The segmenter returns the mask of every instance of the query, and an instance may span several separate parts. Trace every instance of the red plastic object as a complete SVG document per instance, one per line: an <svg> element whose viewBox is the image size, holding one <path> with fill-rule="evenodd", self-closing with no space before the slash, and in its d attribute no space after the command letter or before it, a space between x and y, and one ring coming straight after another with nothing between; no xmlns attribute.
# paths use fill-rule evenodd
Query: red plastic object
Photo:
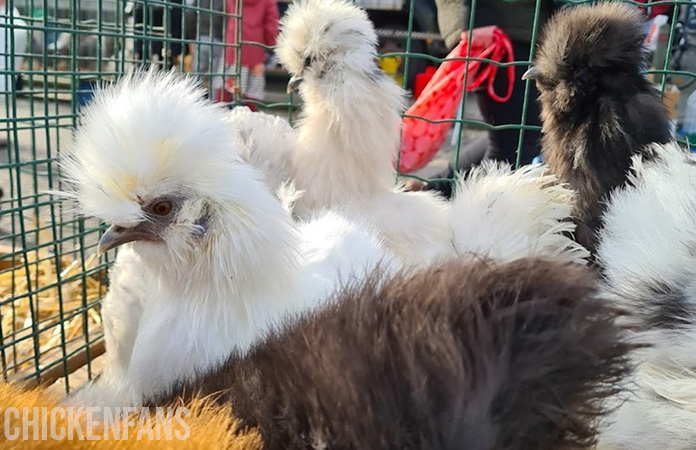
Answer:
<svg viewBox="0 0 696 450"><path fill-rule="evenodd" d="M418 99L425 88L436 72L435 67L431 66L427 66L424 72L417 74L415 78L414 87L414 98Z"/></svg>
<svg viewBox="0 0 696 450"><path fill-rule="evenodd" d="M415 102L407 111L403 123L402 141L399 168L400 173L408 173L423 167L433 158L443 144L452 123L439 121L454 119L464 88L464 78L468 70L466 91L470 91L484 86L491 98L499 102L505 102L510 98L514 84L514 66L507 66L508 90L503 96L497 95L493 86L499 67L494 64L488 64L478 59L486 59L498 62L512 62L514 58L510 39L500 28L493 26L474 29L472 33L472 46L468 45L468 32L462 33L462 40L450 53L446 59L457 58L442 63ZM468 57L476 60L463 60Z"/></svg>

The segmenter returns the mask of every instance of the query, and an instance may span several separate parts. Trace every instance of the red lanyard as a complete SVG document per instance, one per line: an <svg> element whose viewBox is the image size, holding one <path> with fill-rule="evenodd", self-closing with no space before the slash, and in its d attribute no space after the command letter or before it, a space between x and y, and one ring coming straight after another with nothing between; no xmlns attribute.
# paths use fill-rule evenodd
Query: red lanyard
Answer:
<svg viewBox="0 0 696 450"><path fill-rule="evenodd" d="M487 80L487 93L494 100L498 102L505 102L510 99L513 90L515 73L514 66L510 65L506 67L508 80L507 87L507 92L503 98L495 92L494 83L497 74L500 67L495 64L488 64L481 70L482 62L478 60L469 61L468 72L470 73L467 85L467 91L471 91L479 87ZM510 64L513 60L513 55L512 44L508 36L499 28L493 27L491 39L493 40L479 53L475 55L475 51L484 46L477 44L476 36L473 40L474 45L469 57L474 57L482 59L488 59L500 63L505 62ZM461 57L465 57L467 47L466 43L467 39L463 39ZM471 75L474 74L473 81ZM487 29L483 27L482 31Z"/></svg>

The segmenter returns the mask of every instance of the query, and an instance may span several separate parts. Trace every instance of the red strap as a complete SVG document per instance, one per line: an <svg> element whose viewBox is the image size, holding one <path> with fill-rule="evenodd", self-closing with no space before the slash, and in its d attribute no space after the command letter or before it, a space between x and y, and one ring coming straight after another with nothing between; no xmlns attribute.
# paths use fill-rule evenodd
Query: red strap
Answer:
<svg viewBox="0 0 696 450"><path fill-rule="evenodd" d="M495 91L494 82L498 72L499 66L494 64L488 64L476 77L474 82L467 87L467 90L472 90L478 87L487 79L487 94L494 100L501 103L509 100L511 96L514 84L515 71L512 65L506 67L507 70L508 84L507 92L504 97L498 95ZM513 55L512 44L508 36L504 33L500 29L496 28L493 35L493 43L477 57L486 58L496 62L503 62L504 57L508 63L513 62ZM475 71L478 61L474 61L469 67L470 70Z"/></svg>
<svg viewBox="0 0 696 450"><path fill-rule="evenodd" d="M505 102L509 100L511 96L515 82L515 67L511 65L506 67L508 80L507 84L508 88L505 97L501 97L496 94L493 85L499 66L492 65L495 71L489 80L489 85L488 92L492 99L499 102ZM497 43L498 41L497 53L492 58L498 62L502 62L504 57L507 56L506 62L510 63L513 62L513 55L512 44L508 36L503 33L499 30L497 30Z"/></svg>

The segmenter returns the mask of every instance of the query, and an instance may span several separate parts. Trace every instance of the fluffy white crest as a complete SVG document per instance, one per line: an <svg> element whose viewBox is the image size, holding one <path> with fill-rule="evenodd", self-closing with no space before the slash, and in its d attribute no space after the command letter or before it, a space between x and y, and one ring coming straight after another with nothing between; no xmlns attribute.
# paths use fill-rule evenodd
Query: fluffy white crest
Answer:
<svg viewBox="0 0 696 450"><path fill-rule="evenodd" d="M99 217L106 221L126 225L144 219L140 206L143 201L171 190L185 191L192 190L213 194L226 184L220 180L229 174L231 164L239 158L236 144L232 145L235 130L224 122L220 108L204 101L204 93L194 79L172 73L164 75L151 72L132 72L115 85L102 87L85 111L81 126L78 130L68 151L63 154L64 177L78 199L83 214Z"/></svg>
<svg viewBox="0 0 696 450"><path fill-rule="evenodd" d="M203 93L194 80L180 74L149 71L131 73L114 85L101 89L87 110L70 149L63 158L64 177L83 214L97 217L108 223L128 227L156 219L148 209L149 204L164 196L176 200L178 208L175 218L159 228L162 243L136 242L141 256L181 283L215 283L207 269L208 265L219 266L230 257L219 253L221 248L238 252L250 265L244 271L269 264L266 248L291 248L295 238L287 214L264 186L257 171L242 162L239 130L227 118L227 111L204 100ZM201 270L197 277L190 275Z"/></svg>
<svg viewBox="0 0 696 450"><path fill-rule="evenodd" d="M290 4L281 22L281 32L278 38L276 52L280 61L291 73L317 77L332 68L333 64L338 64L337 71L348 69L362 70L374 67L375 47L377 43L377 37L372 24L364 11L346 0L299 0ZM349 67L350 63L358 66Z"/></svg>

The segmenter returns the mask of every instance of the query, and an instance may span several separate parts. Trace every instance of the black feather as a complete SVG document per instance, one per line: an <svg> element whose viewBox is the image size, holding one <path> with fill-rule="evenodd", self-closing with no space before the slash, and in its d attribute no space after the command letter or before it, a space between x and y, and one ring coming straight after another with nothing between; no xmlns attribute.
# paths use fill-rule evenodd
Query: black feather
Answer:
<svg viewBox="0 0 696 450"><path fill-rule="evenodd" d="M540 92L543 126L543 155L550 168L563 182L567 182L579 193L575 214L578 227L576 240L594 253L608 194L626 182L633 155L640 154L651 157L646 146L653 143L665 143L671 140L671 127L658 90L641 74L646 67L646 54L644 47L643 19L637 9L622 3L609 2L591 6L581 6L564 10L551 19L546 28L535 66L539 72L537 82Z"/></svg>
<svg viewBox="0 0 696 450"><path fill-rule="evenodd" d="M150 403L160 406L192 395L215 394L219 403L228 404L246 426L258 426L267 449L463 449L529 450L589 448L595 440L597 417L605 412L603 400L617 392L619 384L629 370L626 354L631 348L614 322L616 314L608 302L596 297L593 278L585 268L546 260L528 259L506 264L450 262L411 275L403 274L387 281L377 272L367 283L344 288L327 308L279 331L244 356L233 356L218 369Z"/></svg>
<svg viewBox="0 0 696 450"><path fill-rule="evenodd" d="M643 305L636 313L639 317L642 316L644 320L643 326L649 330L659 329L674 330L684 328L689 329L693 327L696 316L696 309L690 297L687 283L671 285L655 280L646 280L646 291Z"/></svg>

